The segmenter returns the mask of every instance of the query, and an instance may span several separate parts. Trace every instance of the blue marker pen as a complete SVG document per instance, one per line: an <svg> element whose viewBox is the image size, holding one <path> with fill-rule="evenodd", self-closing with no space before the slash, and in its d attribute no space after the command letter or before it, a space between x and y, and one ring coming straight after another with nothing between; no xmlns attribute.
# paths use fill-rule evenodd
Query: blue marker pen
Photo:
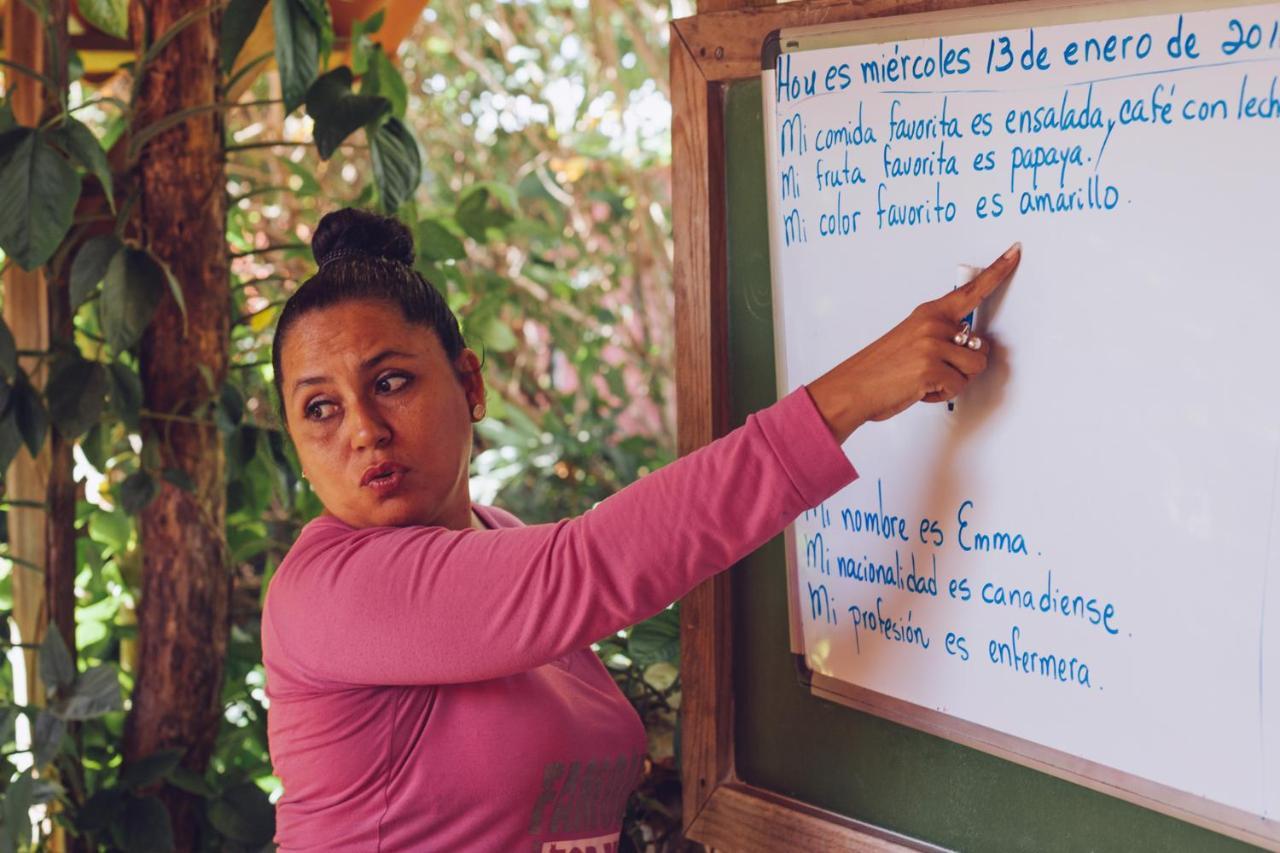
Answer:
<svg viewBox="0 0 1280 853"><path fill-rule="evenodd" d="M966 284L982 272L983 268L965 264L959 264L956 268L956 283L953 289L957 288ZM978 336L978 308L976 307L962 319L962 324L967 326L971 336ZM947 412L954 412L956 401L951 399L947 404Z"/></svg>

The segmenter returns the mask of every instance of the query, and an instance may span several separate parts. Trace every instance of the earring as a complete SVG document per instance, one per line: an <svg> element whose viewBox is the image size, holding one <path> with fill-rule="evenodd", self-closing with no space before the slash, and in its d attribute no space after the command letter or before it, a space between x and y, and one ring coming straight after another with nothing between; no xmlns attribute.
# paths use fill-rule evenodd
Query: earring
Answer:
<svg viewBox="0 0 1280 853"><path fill-rule="evenodd" d="M482 403L477 403L472 408L471 413L473 421L478 421L484 418L485 414L485 405Z"/></svg>

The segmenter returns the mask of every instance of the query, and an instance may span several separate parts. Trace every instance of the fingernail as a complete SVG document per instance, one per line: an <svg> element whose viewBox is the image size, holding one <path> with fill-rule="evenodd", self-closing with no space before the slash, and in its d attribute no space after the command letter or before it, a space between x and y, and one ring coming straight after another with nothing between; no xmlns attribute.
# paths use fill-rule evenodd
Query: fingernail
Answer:
<svg viewBox="0 0 1280 853"><path fill-rule="evenodd" d="M1012 259L1013 257L1021 252L1022 246L1020 241L1012 244L1002 256L1002 259Z"/></svg>

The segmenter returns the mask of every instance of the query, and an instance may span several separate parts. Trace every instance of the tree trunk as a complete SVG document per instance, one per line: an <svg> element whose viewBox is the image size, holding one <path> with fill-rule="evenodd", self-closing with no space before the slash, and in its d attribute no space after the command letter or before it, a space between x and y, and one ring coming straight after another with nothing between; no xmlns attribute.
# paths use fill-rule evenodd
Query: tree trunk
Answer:
<svg viewBox="0 0 1280 853"><path fill-rule="evenodd" d="M76 486L73 477L72 442L65 439L56 429L51 429L48 436L50 465L46 487L47 521L45 532L45 574L44 583L49 622L55 623L74 661L76 654L74 581L76 573ZM48 267L46 284L48 307L49 338L53 341L73 342L73 314L70 304L70 257L61 257ZM69 0L49 0L46 4L49 24L46 39L50 49L49 66L44 73L54 82L58 92L66 91L69 85L67 58L72 50L68 26ZM53 118L61 109L56 93L47 91L42 121Z"/></svg>
<svg viewBox="0 0 1280 853"><path fill-rule="evenodd" d="M210 402L215 400L227 373L230 306L225 228L226 206L223 123L219 110L203 110L150 140L142 153L136 175L140 189L136 222L149 248L171 267L185 298L186 318L173 298L166 294L140 347L145 406L153 413L191 419L143 418L147 459L159 459L159 469L182 471L194 486L189 492L157 477L159 495L142 511L143 591L138 614L139 670L126 730L126 760L135 760L165 748L185 748L184 765L200 773L206 768L223 713L220 699L229 627L230 576L225 539L224 454L221 439L211 422ZM220 12L201 15L143 69L133 132L180 110L217 104L220 94L218 43ZM155 0L131 4L131 31L140 53L187 13L208 8L207 0ZM173 820L176 850L196 849L199 829L198 798L168 786L160 792Z"/></svg>

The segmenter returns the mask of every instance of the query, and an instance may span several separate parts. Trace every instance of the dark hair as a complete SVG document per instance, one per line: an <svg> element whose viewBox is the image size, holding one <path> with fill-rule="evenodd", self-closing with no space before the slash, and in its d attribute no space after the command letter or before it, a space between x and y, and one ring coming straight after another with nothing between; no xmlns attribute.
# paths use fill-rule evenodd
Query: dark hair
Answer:
<svg viewBox="0 0 1280 853"><path fill-rule="evenodd" d="M272 347L274 382L281 421L285 422L281 353L286 335L295 322L309 312L348 301L366 299L381 300L398 307L407 322L433 328L451 362L460 355L465 346L458 322L441 293L413 268L414 258L413 236L407 227L395 219L351 207L325 214L310 242L319 270L291 295L283 307L275 329Z"/></svg>

